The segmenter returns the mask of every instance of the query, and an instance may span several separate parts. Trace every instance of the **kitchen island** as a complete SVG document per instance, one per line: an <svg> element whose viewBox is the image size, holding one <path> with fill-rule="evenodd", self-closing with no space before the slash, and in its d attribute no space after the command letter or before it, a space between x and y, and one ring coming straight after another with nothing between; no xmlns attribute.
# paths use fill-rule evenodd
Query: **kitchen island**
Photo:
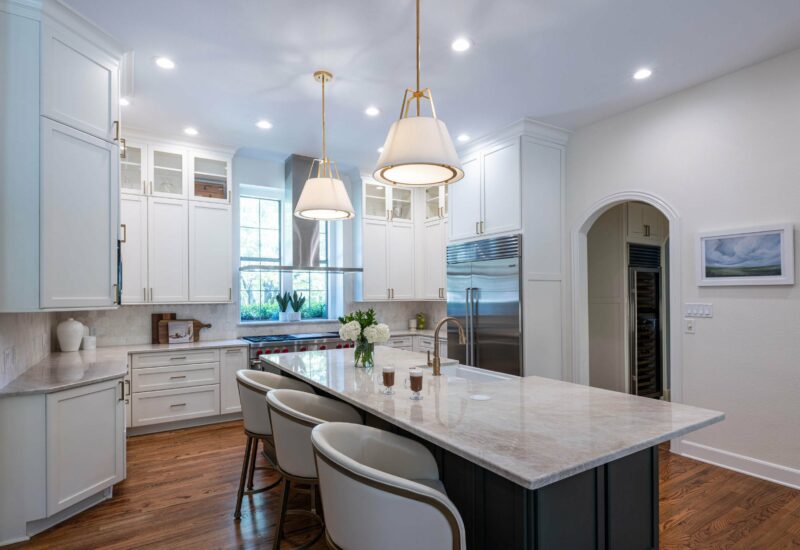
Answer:
<svg viewBox="0 0 800 550"><path fill-rule="evenodd" d="M319 392L346 401L362 411L367 424L419 439L434 452L449 497L459 509L466 527L468 548L597 549L658 548L658 444L722 420L723 413L537 377L515 377L451 364L443 366L444 376L435 377L425 368L422 401L412 401L402 383L410 367L425 365L424 355L378 346L375 369L355 369L352 349L263 356L261 361L314 386ZM381 366L396 367L396 395L388 396L381 394Z"/></svg>

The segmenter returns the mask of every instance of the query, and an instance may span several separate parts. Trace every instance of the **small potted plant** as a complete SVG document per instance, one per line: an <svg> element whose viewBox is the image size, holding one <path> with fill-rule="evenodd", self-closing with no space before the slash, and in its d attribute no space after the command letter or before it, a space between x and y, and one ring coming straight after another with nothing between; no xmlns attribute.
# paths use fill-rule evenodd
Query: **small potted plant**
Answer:
<svg viewBox="0 0 800 550"><path fill-rule="evenodd" d="M385 324L379 324L376 319L374 310L370 308L367 312L359 310L339 318L340 325L339 334L342 339L355 342L354 358L356 367L374 367L374 344L388 341L390 336L389 327Z"/></svg>
<svg viewBox="0 0 800 550"><path fill-rule="evenodd" d="M289 299L289 303L293 311L290 320L295 321L301 321L301 312L302 308L306 301L306 297L297 293L297 291L294 291L292 296Z"/></svg>
<svg viewBox="0 0 800 550"><path fill-rule="evenodd" d="M289 305L292 298L288 291L283 294L279 293L275 295L275 300L277 303L279 308L279 312L278 316L279 320L284 322L291 321L293 316L290 312L287 311Z"/></svg>

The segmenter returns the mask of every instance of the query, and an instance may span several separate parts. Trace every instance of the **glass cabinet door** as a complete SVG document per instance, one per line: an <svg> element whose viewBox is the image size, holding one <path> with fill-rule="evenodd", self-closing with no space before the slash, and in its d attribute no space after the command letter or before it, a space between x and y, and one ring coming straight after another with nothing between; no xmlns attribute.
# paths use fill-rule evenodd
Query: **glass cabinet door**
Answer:
<svg viewBox="0 0 800 550"><path fill-rule="evenodd" d="M391 191L391 220L397 220L412 221L412 200L413 194L411 189L407 189L395 187Z"/></svg>
<svg viewBox="0 0 800 550"><path fill-rule="evenodd" d="M192 197L201 200L228 201L229 189L229 179L228 160L200 156L194 155L193 160L192 187Z"/></svg>
<svg viewBox="0 0 800 550"><path fill-rule="evenodd" d="M436 187L429 187L425 189L425 221L447 217L447 186L440 186Z"/></svg>
<svg viewBox="0 0 800 550"><path fill-rule="evenodd" d="M369 183L365 183L364 188L364 216L377 219L387 219L387 189L384 185Z"/></svg>
<svg viewBox="0 0 800 550"><path fill-rule="evenodd" d="M125 158L120 158L120 183L122 192L132 194L144 194L146 185L146 172L144 163L145 153L143 146L127 143L125 144Z"/></svg>
<svg viewBox="0 0 800 550"><path fill-rule="evenodd" d="M178 150L172 150L165 148L160 148L156 146L152 150L151 163L152 161L152 172L151 191L153 195L169 196L176 197L176 196L185 197L184 178L183 152Z"/></svg>

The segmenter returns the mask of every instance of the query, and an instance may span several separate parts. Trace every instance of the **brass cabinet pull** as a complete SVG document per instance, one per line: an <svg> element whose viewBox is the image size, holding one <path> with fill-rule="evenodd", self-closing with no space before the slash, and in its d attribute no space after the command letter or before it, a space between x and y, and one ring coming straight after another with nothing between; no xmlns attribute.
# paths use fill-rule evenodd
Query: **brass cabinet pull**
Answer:
<svg viewBox="0 0 800 550"><path fill-rule="evenodd" d="M147 296L147 290L144 286L143 289L143 301L147 302L148 301Z"/></svg>
<svg viewBox="0 0 800 550"><path fill-rule="evenodd" d="M118 400L119 401L124 401L125 394L124 387L124 381L119 381L120 396Z"/></svg>
<svg viewBox="0 0 800 550"><path fill-rule="evenodd" d="M150 297L149 301L152 302L153 300L153 289L151 286L149 290L150 292Z"/></svg>
<svg viewBox="0 0 800 550"><path fill-rule="evenodd" d="M185 356L181 356L177 357L171 357L170 360L185 360L188 358Z"/></svg>
<svg viewBox="0 0 800 550"><path fill-rule="evenodd" d="M119 142L120 138L120 126L119 121L116 120L112 122L115 127L115 134L114 141L115 141Z"/></svg>
<svg viewBox="0 0 800 550"><path fill-rule="evenodd" d="M127 146L126 139L124 138L120 138L120 158L122 159L126 159L127 157Z"/></svg>
<svg viewBox="0 0 800 550"><path fill-rule="evenodd" d="M387 290L387 299L391 299L391 291L388 287Z"/></svg>
<svg viewBox="0 0 800 550"><path fill-rule="evenodd" d="M178 404L174 404L170 405L170 408L174 408L187 406L186 405L186 403L176 403Z"/></svg>
<svg viewBox="0 0 800 550"><path fill-rule="evenodd" d="M116 304L120 304L120 297L118 291L118 286L116 283L112 285L113 299L113 303Z"/></svg>
<svg viewBox="0 0 800 550"><path fill-rule="evenodd" d="M480 223L480 232L482 235L485 231L485 223L486 222L482 221Z"/></svg>
<svg viewBox="0 0 800 550"><path fill-rule="evenodd" d="M129 380L125 379L123 382L125 388L127 388L124 393L125 396L130 396L131 394L131 390L130 392L131 385Z"/></svg>
<svg viewBox="0 0 800 550"><path fill-rule="evenodd" d="M228 301L232 301L232 288L229 287L229 293Z"/></svg>
<svg viewBox="0 0 800 550"><path fill-rule="evenodd" d="M645 224L644 227L644 236L647 237L651 236L650 231L650 226L649 224Z"/></svg>
<svg viewBox="0 0 800 550"><path fill-rule="evenodd" d="M185 379L186 377L186 375L175 375L177 376L172 376L171 375L170 380L181 379Z"/></svg>
<svg viewBox="0 0 800 550"><path fill-rule="evenodd" d="M480 234L479 228L480 226L480 222L476 222L475 225L475 232L476 234Z"/></svg>
<svg viewBox="0 0 800 550"><path fill-rule="evenodd" d="M122 243L126 243L127 241L127 228L126 224L120 224L121 229L123 234L122 238L120 242Z"/></svg>

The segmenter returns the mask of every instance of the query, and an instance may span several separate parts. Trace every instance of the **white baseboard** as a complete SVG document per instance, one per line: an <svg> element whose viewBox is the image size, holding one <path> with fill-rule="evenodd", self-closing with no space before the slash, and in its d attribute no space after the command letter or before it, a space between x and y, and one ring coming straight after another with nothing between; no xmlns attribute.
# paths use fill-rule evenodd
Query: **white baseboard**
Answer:
<svg viewBox="0 0 800 550"><path fill-rule="evenodd" d="M796 489L800 489L800 470L787 467L731 452L684 440L672 442L671 450L677 454L772 482Z"/></svg>

